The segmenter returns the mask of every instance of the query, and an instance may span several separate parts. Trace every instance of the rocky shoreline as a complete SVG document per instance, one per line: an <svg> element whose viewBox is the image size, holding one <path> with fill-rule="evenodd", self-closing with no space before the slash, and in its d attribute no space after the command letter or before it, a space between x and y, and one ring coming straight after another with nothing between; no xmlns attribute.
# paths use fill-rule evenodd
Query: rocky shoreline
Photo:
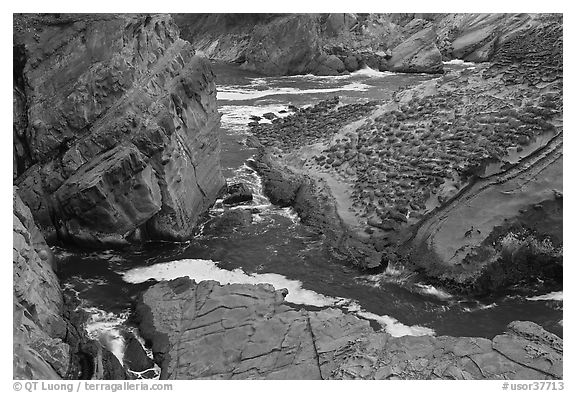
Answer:
<svg viewBox="0 0 576 393"><path fill-rule="evenodd" d="M558 56L557 46L542 45L513 61L504 49L496 52L494 64L476 65L397 93L391 102L341 105L336 98L273 120L271 124L250 123L255 139L249 143L261 149L256 167L264 178L265 190L272 200L293 206L301 216L326 233L343 233L367 250L361 258L348 254L348 261L362 268L385 268L388 263L401 263L456 292L472 295L485 295L522 283L528 286L543 282L553 288L562 285L562 101L562 81L559 69L543 65L558 63L547 60ZM518 64L540 64L543 70L539 79L531 79L529 83L514 83L511 75L523 75ZM299 186L308 183L307 189L324 190L307 203L297 199ZM552 23L535 29L535 36L558 37L556 25ZM309 211L336 213L328 221ZM342 237L328 235L333 244L342 245ZM276 193L287 193L290 197L275 198ZM550 225L539 227L541 220L548 220ZM527 43L516 40L518 47ZM543 205L550 207L542 214ZM522 185L531 182L531 189Z"/></svg>
<svg viewBox="0 0 576 393"><path fill-rule="evenodd" d="M13 269L14 279L13 320L14 337L13 346L14 357L13 372L14 379L127 379L126 372L116 357L97 342L89 338L84 328L87 316L77 309L77 301L62 291L55 273L56 265L51 251L34 222L30 209L23 203L15 188L13 205L14 209L13 222Z"/></svg>
<svg viewBox="0 0 576 393"><path fill-rule="evenodd" d="M261 177L264 191L274 205L294 208L304 225L322 236L327 254L370 273L385 269L388 264L399 264L454 293L481 297L517 286L561 289L563 270L562 195L563 113L562 15L396 14L351 15L347 14L234 16L177 15L120 15L16 14L14 18L13 243L14 320L13 373L14 379L131 379L152 364L135 336L129 340L123 364L100 343L90 339L85 331L86 317L75 300L61 288L55 273L58 267L49 246L56 244L109 248L155 240L180 241L190 239L207 209L221 196L228 207L253 197L241 184L226 187L219 163L220 145L215 76L208 61L195 51L269 75L315 74L336 76L367 66L381 71L438 73L438 78L394 93L392 100L343 105L336 97L309 108L294 108L288 117L267 114L268 124L253 118L249 143L259 151L251 164ZM394 336L372 329L369 322L335 308L310 311L285 303L286 292L267 285L228 285L182 278L150 286L135 306L141 332L150 345L163 379L231 378L284 379L562 379L562 340L532 322L514 321L495 338ZM252 221L250 210L231 210L205 224L206 231L220 232ZM442 62L454 58L485 63L446 73Z"/></svg>
<svg viewBox="0 0 576 393"><path fill-rule="evenodd" d="M151 240L184 240L191 236L201 215L213 204L225 183L219 164L220 141L218 136L219 116L216 107L215 77L208 61L195 55L189 43L179 38L177 28L168 14L14 14L14 118L13 141L14 215L13 265L14 275L14 349L13 376L17 379L132 379L150 362L136 338L129 339L124 365L101 344L89 338L85 329L88 316L79 309L78 301L61 289L55 271L57 266L49 246L56 244L95 248L119 247Z"/></svg>
<svg viewBox="0 0 576 393"><path fill-rule="evenodd" d="M137 308L142 334L152 345L155 359L162 368L161 379L430 379L510 379L537 380L562 379L562 340L531 322L511 322L506 332L493 338L412 336L394 337L385 332L372 330L368 321L332 308L315 311L299 310L283 302L287 290L275 290L271 285L221 285L214 281L195 282L186 277L155 284L145 292Z"/></svg>

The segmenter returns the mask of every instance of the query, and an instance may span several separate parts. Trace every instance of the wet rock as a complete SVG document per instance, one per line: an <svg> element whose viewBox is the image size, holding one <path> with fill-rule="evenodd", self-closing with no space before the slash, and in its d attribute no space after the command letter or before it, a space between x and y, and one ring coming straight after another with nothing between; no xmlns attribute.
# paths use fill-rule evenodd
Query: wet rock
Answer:
<svg viewBox="0 0 576 393"><path fill-rule="evenodd" d="M265 119L272 120L278 117L274 114L275 113L269 112L264 114L263 115L263 116Z"/></svg>
<svg viewBox="0 0 576 393"><path fill-rule="evenodd" d="M205 225L203 231L205 233L211 233L215 235L232 232L233 230L243 228L249 225L252 221L252 214L250 210L242 209L236 209L232 210L228 210L208 221Z"/></svg>
<svg viewBox="0 0 576 393"><path fill-rule="evenodd" d="M124 364L127 369L132 371L141 372L149 369L154 366L154 362L147 355L145 351L139 341L132 335L126 340L124 355Z"/></svg>
<svg viewBox="0 0 576 393"><path fill-rule="evenodd" d="M223 204L228 205L236 205L245 202L253 201L253 197L251 189L243 183L238 183L227 186L226 192L228 195L223 199Z"/></svg>
<svg viewBox="0 0 576 393"><path fill-rule="evenodd" d="M273 164L269 157L265 156L261 156L257 161L251 163L255 170L259 173L263 180L263 191L273 204L283 207L287 207L292 205L296 197L298 191L301 185L301 179L294 175L286 172L283 172Z"/></svg>
<svg viewBox="0 0 576 393"><path fill-rule="evenodd" d="M31 212L18 196L18 190L14 187L13 196L13 374L15 379L101 379L107 375L113 375L115 380L124 378L122 367L112 354L104 349L101 345L88 339L84 329L85 318L76 309L76 305L69 305L64 297L53 269L52 254L34 221ZM87 345L94 350L88 353L83 350Z"/></svg>
<svg viewBox="0 0 576 393"><path fill-rule="evenodd" d="M359 69L359 64L355 56L349 56L344 59L344 65L347 71L352 72L353 72Z"/></svg>

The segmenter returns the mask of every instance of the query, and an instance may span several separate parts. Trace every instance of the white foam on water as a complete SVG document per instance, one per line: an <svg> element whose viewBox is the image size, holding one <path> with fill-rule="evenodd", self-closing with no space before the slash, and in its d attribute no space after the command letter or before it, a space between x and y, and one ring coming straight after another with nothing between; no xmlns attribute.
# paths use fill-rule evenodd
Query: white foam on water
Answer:
<svg viewBox="0 0 576 393"><path fill-rule="evenodd" d="M221 118L221 122L223 126L230 130L247 134L250 134L247 126L252 120L249 118L253 115L262 117L263 114L270 112L274 113L279 117L284 117L290 114L285 105L248 106L242 105L222 105L218 109L222 116ZM285 113L278 113L282 110L288 111ZM267 119L263 119L259 122L262 122Z"/></svg>
<svg viewBox="0 0 576 393"><path fill-rule="evenodd" d="M419 283L416 283L415 286L420 293L436 297L442 300L446 300L452 298L452 295L445 291L441 289L439 289L431 285Z"/></svg>
<svg viewBox="0 0 576 393"><path fill-rule="evenodd" d="M127 312L119 315L109 312L104 311L95 307L82 307L89 314L89 318L86 323L86 330L89 337L100 342L102 346L109 350L117 357L122 365L123 361L125 346L125 341L121 332L128 316Z"/></svg>
<svg viewBox="0 0 576 393"><path fill-rule="evenodd" d="M370 86L359 82L353 82L340 87L319 89L306 89L288 88L288 87L259 90L251 88L241 88L236 86L232 87L228 86L220 86L217 93L217 100L226 100L230 101L249 100L275 95L296 95L322 93L329 93L341 91L365 91L370 88Z"/></svg>
<svg viewBox="0 0 576 393"><path fill-rule="evenodd" d="M425 327L404 325L394 318L385 315L381 316L365 311L355 300L328 296L303 288L301 282L297 280L291 280L281 275L273 273L257 273L247 274L241 269L227 270L219 267L217 262L211 260L193 259L185 259L153 265L146 267L135 268L123 273L123 280L133 284L144 282L150 279L163 280L169 280L181 277L187 276L196 281L211 280L217 281L221 284L270 284L277 290L284 288L288 289L287 302L320 307L327 307L334 306L343 307L366 319L372 319L381 323L388 333L396 337L407 335L430 335L435 334L433 330Z"/></svg>
<svg viewBox="0 0 576 393"><path fill-rule="evenodd" d="M472 312L476 311L489 309L493 308L497 306L497 303L483 304L479 302L477 302L477 305L473 307L463 307L463 311L468 312Z"/></svg>
<svg viewBox="0 0 576 393"><path fill-rule="evenodd" d="M458 59L453 59L449 61L443 61L443 64L446 65L457 65L472 66L476 65L476 63L470 62L465 62L464 60Z"/></svg>
<svg viewBox="0 0 576 393"><path fill-rule="evenodd" d="M558 301L562 302L563 300L563 291L555 291L557 292L553 292L543 295L536 296L532 297L528 297L527 300L534 301Z"/></svg>
<svg viewBox="0 0 576 393"><path fill-rule="evenodd" d="M333 305L336 299L302 288L302 282L295 280L290 280L281 275L273 273L258 274L260 273L247 274L241 269L227 270L219 267L216 261L198 259L186 259L157 264L151 266L132 269L124 273L123 278L128 283L140 283L149 279L168 280L186 276L197 281L214 280L222 284L262 284L267 283L272 285L276 290L286 288L289 292L285 301L297 304L306 304L320 307Z"/></svg>
<svg viewBox="0 0 576 393"><path fill-rule="evenodd" d="M266 85L268 82L267 78L261 77L257 78L249 78L251 86L259 86Z"/></svg>
<svg viewBox="0 0 576 393"><path fill-rule="evenodd" d="M361 77L376 78L386 77L396 75L403 75L389 71L379 71L366 66L356 71L352 72L348 74L334 75L321 75L307 74L300 76L289 76L279 77L284 79L291 78L302 78L322 81L341 80L361 76Z"/></svg>
<svg viewBox="0 0 576 393"><path fill-rule="evenodd" d="M400 74L388 71L380 71L373 69L369 67L366 67L353 72L348 76L357 76L378 77L384 77L398 75Z"/></svg>
<svg viewBox="0 0 576 393"><path fill-rule="evenodd" d="M293 224L296 224L300 222L300 218L296 212L292 207L287 207L285 208L279 208L274 210L274 214L276 214L284 217L289 219Z"/></svg>
<svg viewBox="0 0 576 393"><path fill-rule="evenodd" d="M388 333L394 337L400 337L408 335L415 336L434 335L435 333L433 329L417 325L409 326L401 323L394 318L386 315L382 316L370 312L362 311L355 312L358 316L378 322L386 331Z"/></svg>

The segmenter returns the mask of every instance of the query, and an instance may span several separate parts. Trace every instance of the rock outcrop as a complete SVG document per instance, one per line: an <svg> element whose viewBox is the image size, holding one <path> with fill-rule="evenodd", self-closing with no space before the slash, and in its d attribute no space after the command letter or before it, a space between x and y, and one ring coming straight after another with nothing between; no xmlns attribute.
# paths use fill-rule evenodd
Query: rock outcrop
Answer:
<svg viewBox="0 0 576 393"><path fill-rule="evenodd" d="M74 311L75 306L69 303L64 297L54 271L53 255L35 224L30 211L14 190L13 207L13 379L59 379L63 378L78 379L125 379L124 370L114 355L95 342L88 339L83 329L83 316Z"/></svg>
<svg viewBox="0 0 576 393"><path fill-rule="evenodd" d="M562 379L562 340L531 322L511 322L507 331L493 338L413 336L393 337L382 331L375 332L368 321L332 308L317 311L297 310L283 302L287 290L275 290L269 285L221 285L213 281L194 282L187 277L153 285L143 295L137 308L142 333L152 344L155 357L161 366L163 379L526 379Z"/></svg>
<svg viewBox="0 0 576 393"><path fill-rule="evenodd" d="M528 19L538 21L530 28L499 30L502 38L492 55L493 62L451 71L443 76L397 92L387 102L341 105L336 100L328 100L265 124L251 123L252 146L261 145L259 172L264 179L264 190L273 203L293 206L304 219L311 211L314 225L334 228L334 223L342 223L354 236L328 236L327 239L356 238L355 245L349 247L339 240L337 249L365 249L364 255L349 254L348 261L363 268L383 268L390 262L401 262L456 292L484 295L519 285L557 290L562 281L562 61L562 20L558 15L522 17L519 23ZM328 197L321 197L323 201L298 210L297 196L305 178L313 179L309 183L324 184L316 190L328 190ZM413 19L402 27L419 38L422 33L433 34L430 20ZM335 211L330 220L323 220L318 216ZM394 50L389 65L395 62ZM441 56L436 47L434 57ZM407 47L408 40L398 46ZM399 60L411 57L402 54ZM315 200L309 197L298 201ZM425 46L428 39L419 42Z"/></svg>
<svg viewBox="0 0 576 393"><path fill-rule="evenodd" d="M49 241L59 240L95 246L124 244L145 239L183 240L190 236L198 218L214 201L224 182L219 165L219 142L214 77L208 61L195 55L192 47L178 36L178 30L168 15L75 15L56 14L52 15L14 15L15 52L19 55L15 75L15 87L14 160L17 164L16 183L20 188L22 198L32 210L36 223Z"/></svg>
<svg viewBox="0 0 576 393"><path fill-rule="evenodd" d="M268 75L286 75L312 73L320 75L334 75L355 71L366 66L383 71L439 73L443 71L442 60L460 59L475 62L484 62L493 60L499 48L507 45L547 22L548 18L561 18L561 15L537 14L333 14L176 14L175 19L182 32L182 37L214 60L237 63L248 69Z"/></svg>
<svg viewBox="0 0 576 393"><path fill-rule="evenodd" d="M392 56L388 62L389 68L391 71L411 73L419 73L423 72L432 73L443 73L442 56L434 41L436 35L433 27L428 27L415 33L406 40L392 50Z"/></svg>

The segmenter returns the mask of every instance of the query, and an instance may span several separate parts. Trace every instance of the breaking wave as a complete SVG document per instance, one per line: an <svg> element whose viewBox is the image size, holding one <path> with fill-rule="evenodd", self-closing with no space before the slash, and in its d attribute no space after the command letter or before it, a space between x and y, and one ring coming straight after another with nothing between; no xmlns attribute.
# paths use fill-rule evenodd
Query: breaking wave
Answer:
<svg viewBox="0 0 576 393"><path fill-rule="evenodd" d="M528 297L527 300L534 301L563 301L563 291L555 291L557 292L553 292L543 295L536 296L532 297Z"/></svg>

